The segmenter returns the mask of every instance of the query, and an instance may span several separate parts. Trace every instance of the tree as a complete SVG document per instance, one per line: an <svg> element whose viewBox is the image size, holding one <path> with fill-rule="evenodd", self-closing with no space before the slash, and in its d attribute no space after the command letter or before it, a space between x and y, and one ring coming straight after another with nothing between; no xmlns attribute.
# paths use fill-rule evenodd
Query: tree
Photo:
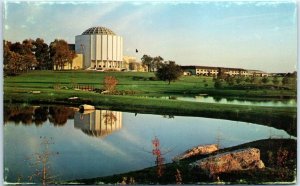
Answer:
<svg viewBox="0 0 300 186"><path fill-rule="evenodd" d="M3 41L3 57L4 69L4 73L7 75L15 75L21 71L22 69L22 55L18 53L11 50L11 48L15 48L13 49L20 52L22 47L20 43L16 44L17 43L12 44L12 43L7 41ZM18 50L15 49L18 48Z"/></svg>
<svg viewBox="0 0 300 186"><path fill-rule="evenodd" d="M157 69L164 63L162 63L164 59L160 56L156 56L158 57L154 57L152 60L152 64L151 67L152 69L150 70L155 71L155 69Z"/></svg>
<svg viewBox="0 0 300 186"><path fill-rule="evenodd" d="M286 85L291 84L291 80L288 76L284 76L286 77L283 77L282 81L282 85Z"/></svg>
<svg viewBox="0 0 300 186"><path fill-rule="evenodd" d="M278 77L274 76L276 77L273 77L272 82L274 85L278 86L279 82L279 81Z"/></svg>
<svg viewBox="0 0 300 186"><path fill-rule="evenodd" d="M227 77L225 79L226 83L230 86L233 86L235 82L234 79L235 78L229 75L227 75Z"/></svg>
<svg viewBox="0 0 300 186"><path fill-rule="evenodd" d="M258 81L257 77L253 76L250 78L250 83L253 84L257 83Z"/></svg>
<svg viewBox="0 0 300 186"><path fill-rule="evenodd" d="M244 80L245 79L241 76L237 76L236 75L235 80L237 84L241 84Z"/></svg>
<svg viewBox="0 0 300 186"><path fill-rule="evenodd" d="M226 77L225 70L221 68L218 68L218 72L217 77L219 79L224 79Z"/></svg>
<svg viewBox="0 0 300 186"><path fill-rule="evenodd" d="M64 40L59 40L55 39L55 41L51 42L50 47L50 57L53 64L54 67L55 65L55 69L64 69L64 66L68 63L72 64L72 61L75 56L73 52L69 49L68 43Z"/></svg>
<svg viewBox="0 0 300 186"><path fill-rule="evenodd" d="M37 38L33 43L35 47L34 48L35 57L36 57L38 65L37 68L40 69L52 69L51 67L49 51L49 47L45 42L44 44L44 40L40 38Z"/></svg>
<svg viewBox="0 0 300 186"><path fill-rule="evenodd" d="M31 69L33 68L31 67L36 67L37 63L37 61L34 55L30 54L26 54L24 55L23 55L21 59L22 65L25 68L23 69L27 71Z"/></svg>
<svg viewBox="0 0 300 186"><path fill-rule="evenodd" d="M142 63L143 65L147 66L148 70L149 73L151 71L151 67L153 58L152 57L147 55L143 55L142 59L141 57Z"/></svg>
<svg viewBox="0 0 300 186"><path fill-rule="evenodd" d="M217 90L218 89L223 87L223 79L219 78L216 78L215 81L214 86Z"/></svg>
<svg viewBox="0 0 300 186"><path fill-rule="evenodd" d="M109 92L114 92L116 88L116 86L118 83L118 81L115 77L111 76L105 76L104 81L104 89Z"/></svg>
<svg viewBox="0 0 300 186"><path fill-rule="evenodd" d="M34 47L33 42L35 42L31 39L26 39L22 43L17 42L9 45L9 51L7 54L11 55L12 58L11 58L10 62L14 64L9 64L16 67L13 68L17 68L16 71L27 71L32 69L37 66L37 61L34 54ZM11 61L12 59L16 59L17 56L18 60L20 57L20 60L17 61L21 63L16 64L16 61Z"/></svg>
<svg viewBox="0 0 300 186"><path fill-rule="evenodd" d="M269 81L268 77L264 76L261 80L262 83L267 84Z"/></svg>
<svg viewBox="0 0 300 186"><path fill-rule="evenodd" d="M170 62L166 62L160 66L155 74L157 78L164 81L168 81L168 83L169 85L171 81L174 81L178 79L183 73L181 68L178 64L177 66L174 61L168 61Z"/></svg>

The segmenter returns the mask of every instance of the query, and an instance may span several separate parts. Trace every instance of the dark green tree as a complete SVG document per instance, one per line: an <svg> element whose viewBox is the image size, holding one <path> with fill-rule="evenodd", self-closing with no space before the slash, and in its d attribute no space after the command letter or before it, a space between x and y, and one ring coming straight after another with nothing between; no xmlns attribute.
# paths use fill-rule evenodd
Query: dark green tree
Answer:
<svg viewBox="0 0 300 186"><path fill-rule="evenodd" d="M168 81L168 84L170 84L172 80L173 81L177 80L183 73L181 67L178 65L173 61L169 61L164 63L157 69L157 72L155 74L156 76L159 80Z"/></svg>
<svg viewBox="0 0 300 186"><path fill-rule="evenodd" d="M273 76L272 83L277 86L278 86L279 82L279 80L277 76L275 76L274 78Z"/></svg>
<svg viewBox="0 0 300 186"><path fill-rule="evenodd" d="M37 38L33 43L35 47L34 48L35 55L38 64L37 69L44 70L50 70L52 69L50 60L49 47L45 42L44 44L44 40L40 38Z"/></svg>
<svg viewBox="0 0 300 186"><path fill-rule="evenodd" d="M229 75L226 75L228 76L224 79L229 86L233 86L235 82L235 81L234 77L233 77Z"/></svg>
<svg viewBox="0 0 300 186"><path fill-rule="evenodd" d="M287 85L291 84L291 78L287 76L286 76L282 78L282 85Z"/></svg>
<svg viewBox="0 0 300 186"><path fill-rule="evenodd" d="M261 80L261 81L263 84L267 84L269 82L269 78L266 76L264 76Z"/></svg>
<svg viewBox="0 0 300 186"><path fill-rule="evenodd" d="M239 75L240 76L236 76L235 79L235 80L237 84L241 84L244 80L244 77L243 77Z"/></svg>
<svg viewBox="0 0 300 186"><path fill-rule="evenodd" d="M216 78L214 81L214 87L217 89L219 89L223 87L223 79L219 78Z"/></svg>

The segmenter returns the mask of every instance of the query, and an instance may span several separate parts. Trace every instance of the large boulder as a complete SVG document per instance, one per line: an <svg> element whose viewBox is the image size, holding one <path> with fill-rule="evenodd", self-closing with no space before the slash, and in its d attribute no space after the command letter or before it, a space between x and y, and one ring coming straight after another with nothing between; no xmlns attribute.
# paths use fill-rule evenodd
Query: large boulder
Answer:
<svg viewBox="0 0 300 186"><path fill-rule="evenodd" d="M208 145L201 145L188 150L181 154L173 158L173 161L177 161L189 158L200 155L207 155L213 152L218 150L218 145L216 144L212 144Z"/></svg>
<svg viewBox="0 0 300 186"><path fill-rule="evenodd" d="M208 172L211 176L218 173L234 171L243 170L254 169L258 168L260 169L265 167L263 162L261 161L260 157L260 153L259 149L253 148L246 148L248 149L243 149L229 152L223 153L199 160L191 164L189 164L193 167L197 167Z"/></svg>

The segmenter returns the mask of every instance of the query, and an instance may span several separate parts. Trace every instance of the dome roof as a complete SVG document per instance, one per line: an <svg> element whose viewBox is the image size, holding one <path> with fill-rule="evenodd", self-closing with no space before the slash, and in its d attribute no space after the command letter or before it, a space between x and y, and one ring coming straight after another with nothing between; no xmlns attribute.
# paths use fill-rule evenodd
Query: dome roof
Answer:
<svg viewBox="0 0 300 186"><path fill-rule="evenodd" d="M114 32L107 28L103 27L92 27L88 29L83 32L82 35L90 35L94 34L107 35L117 35Z"/></svg>

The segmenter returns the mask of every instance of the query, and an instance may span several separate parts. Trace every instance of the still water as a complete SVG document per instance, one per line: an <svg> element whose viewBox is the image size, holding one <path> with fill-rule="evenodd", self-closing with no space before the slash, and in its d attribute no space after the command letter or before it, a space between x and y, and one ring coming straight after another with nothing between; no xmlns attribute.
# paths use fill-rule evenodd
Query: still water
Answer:
<svg viewBox="0 0 300 186"><path fill-rule="evenodd" d="M193 97L162 97L160 98L169 99L174 99L184 101L198 102L211 103L227 104L240 105L262 106L282 107L296 107L297 105L297 101L294 99L279 100L265 101L257 101L241 100L237 99L221 98L209 96L195 96Z"/></svg>
<svg viewBox="0 0 300 186"><path fill-rule="evenodd" d="M40 153L45 149L44 137L46 137L49 149L48 173L54 176L55 181L69 180L104 176L136 170L155 165L155 158L152 154L152 145L151 141L156 137L160 140L161 150L166 153L164 156L166 162L171 162L173 157L192 147L203 144L219 143L221 147L228 147L256 140L273 137L286 138L290 137L285 131L265 126L242 122L196 117L172 116L168 116L101 110L83 113L79 113L72 108L64 107L32 107L24 109L17 109L5 110L4 141L4 177L6 182L33 182L27 178L35 174L33 164L37 163L35 154Z"/></svg>

